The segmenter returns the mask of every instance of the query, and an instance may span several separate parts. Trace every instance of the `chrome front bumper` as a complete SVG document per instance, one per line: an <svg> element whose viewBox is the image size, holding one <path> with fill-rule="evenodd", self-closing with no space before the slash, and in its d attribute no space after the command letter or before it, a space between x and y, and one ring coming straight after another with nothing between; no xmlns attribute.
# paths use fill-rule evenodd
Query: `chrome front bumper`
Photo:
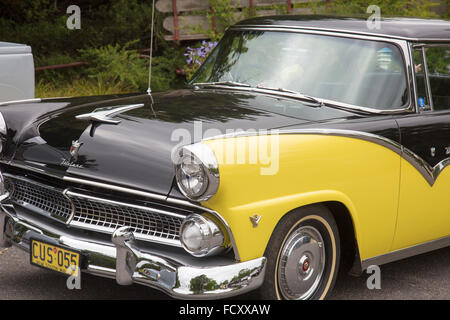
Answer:
<svg viewBox="0 0 450 320"><path fill-rule="evenodd" d="M53 225L26 213L16 211L13 204L0 204L0 247L14 245L29 252L30 238L35 238L51 243L79 251L88 257L88 263L87 268L81 271L104 277L115 278L118 284L125 285L136 283L155 288L163 291L172 297L184 299L218 299L238 295L255 289L261 286L264 278L266 258L260 258L244 262L235 262L231 260L217 257L217 262L212 257L203 266L201 258L192 258L195 263L191 264L185 263L169 251L148 249L140 247L129 228L123 227L116 230L110 239L101 239L88 236L84 233L78 233L70 229Z"/></svg>

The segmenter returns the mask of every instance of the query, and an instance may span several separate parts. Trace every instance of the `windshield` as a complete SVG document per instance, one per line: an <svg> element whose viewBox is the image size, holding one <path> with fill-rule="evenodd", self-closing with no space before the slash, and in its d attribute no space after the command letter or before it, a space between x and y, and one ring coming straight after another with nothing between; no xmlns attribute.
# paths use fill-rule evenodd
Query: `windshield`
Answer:
<svg viewBox="0 0 450 320"><path fill-rule="evenodd" d="M397 46L386 42L345 38L341 37L270 31L229 31L223 38L205 62L194 76L190 83L200 83L223 82L248 85L252 87L281 88L298 92L306 95L362 107L385 110L402 109L408 101L408 96L405 66L401 53Z"/></svg>

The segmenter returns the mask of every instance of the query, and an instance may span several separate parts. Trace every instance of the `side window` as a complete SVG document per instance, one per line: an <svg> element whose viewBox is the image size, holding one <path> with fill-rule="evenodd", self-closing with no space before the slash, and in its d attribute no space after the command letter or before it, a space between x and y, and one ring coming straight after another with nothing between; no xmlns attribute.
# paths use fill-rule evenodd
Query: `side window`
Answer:
<svg viewBox="0 0 450 320"><path fill-rule="evenodd" d="M429 81L431 89L431 93L434 110L450 110L450 45L445 46L434 46L426 47L425 51Z"/></svg>
<svg viewBox="0 0 450 320"><path fill-rule="evenodd" d="M431 106L427 94L427 87L425 75L425 65L423 59L423 55L422 48L417 48L419 49L414 49L413 55L414 61L414 66L415 78L417 94L417 104L421 110L430 110Z"/></svg>

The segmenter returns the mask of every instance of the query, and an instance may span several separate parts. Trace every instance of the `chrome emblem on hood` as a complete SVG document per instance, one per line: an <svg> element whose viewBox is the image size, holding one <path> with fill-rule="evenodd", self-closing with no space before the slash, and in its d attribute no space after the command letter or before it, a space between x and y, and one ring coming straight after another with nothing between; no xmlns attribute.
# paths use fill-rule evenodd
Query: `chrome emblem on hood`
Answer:
<svg viewBox="0 0 450 320"><path fill-rule="evenodd" d="M72 144L70 149L70 153L73 158L75 158L79 155L78 154L79 149L83 143L82 143L77 140L73 141L72 140Z"/></svg>

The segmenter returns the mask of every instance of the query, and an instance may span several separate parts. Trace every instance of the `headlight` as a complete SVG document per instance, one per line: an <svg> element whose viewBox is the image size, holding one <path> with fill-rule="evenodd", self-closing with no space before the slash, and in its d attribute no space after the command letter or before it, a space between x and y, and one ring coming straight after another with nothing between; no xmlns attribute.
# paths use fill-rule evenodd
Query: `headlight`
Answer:
<svg viewBox="0 0 450 320"><path fill-rule="evenodd" d="M212 197L217 191L219 184L219 178L218 165L215 157L211 149L206 145L201 143L191 145L181 148L178 152L175 164L175 170L176 180L180 190L185 196L194 201L205 201Z"/></svg>
<svg viewBox="0 0 450 320"><path fill-rule="evenodd" d="M185 219L180 230L180 240L185 250L194 256L198 257L202 257L214 254L219 252L223 249L224 237L219 227L212 221L198 214L192 214Z"/></svg>

